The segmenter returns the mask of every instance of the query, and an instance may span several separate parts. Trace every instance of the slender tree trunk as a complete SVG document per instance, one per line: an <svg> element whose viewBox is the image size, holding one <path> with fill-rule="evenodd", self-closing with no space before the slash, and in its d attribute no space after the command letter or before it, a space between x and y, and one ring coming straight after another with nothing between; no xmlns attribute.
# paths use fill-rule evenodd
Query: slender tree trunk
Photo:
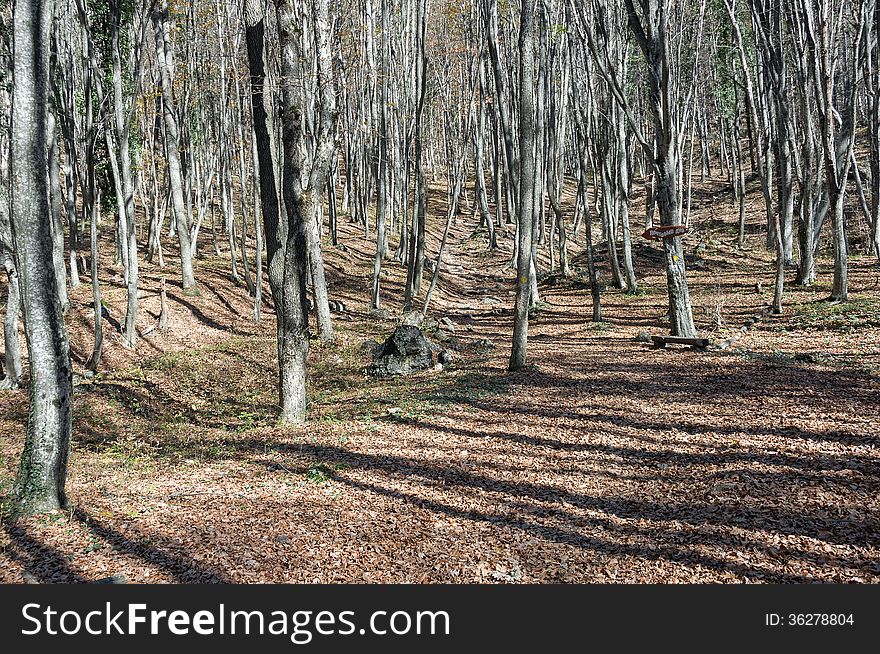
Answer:
<svg viewBox="0 0 880 654"><path fill-rule="evenodd" d="M679 194L678 163L679 149L678 130L672 119L673 101L670 84L669 55L668 49L670 0L649 0L650 10L646 9L644 17L640 18L631 0L626 0L629 22L651 70L650 79L651 110L654 116L656 145L654 166L657 180L657 200L660 211L661 224L665 226L681 224ZM663 239L666 266L669 307L669 318L671 333L676 336L689 337L697 336L686 277L684 253L681 237Z"/></svg>
<svg viewBox="0 0 880 654"><path fill-rule="evenodd" d="M0 154L0 177L4 183L0 187L0 263L7 277L7 293L4 320L4 359L0 377L0 389L17 389L22 376L22 367L19 341L20 293L19 279L15 264L14 248L8 212L9 204L6 196L7 180L5 155Z"/></svg>
<svg viewBox="0 0 880 654"><path fill-rule="evenodd" d="M544 118L536 113L534 89L536 81L537 0L522 0L522 6L519 42L520 56L520 144L519 151L518 247L516 293L514 313L514 327L509 368L512 372L525 366L530 302L532 293L531 276L533 272L533 250L535 226L535 186L537 175L536 151L538 146L536 135L536 121Z"/></svg>
<svg viewBox="0 0 880 654"><path fill-rule="evenodd" d="M155 32L156 49L161 82L163 115L165 131L166 154L173 209L180 250L183 290L188 293L198 293L193 270L193 250L187 209L184 197L183 178L179 146L180 138L176 115L173 79L173 48L170 33L168 0L157 0L152 16Z"/></svg>
<svg viewBox="0 0 880 654"><path fill-rule="evenodd" d="M48 123L47 128L47 141L49 190L51 213L51 228L53 244L53 264L56 270L57 292L64 314L68 310L70 302L68 297L66 268L64 258L65 237L62 216L62 206L59 152L57 134L57 121L55 104L50 102L47 108Z"/></svg>

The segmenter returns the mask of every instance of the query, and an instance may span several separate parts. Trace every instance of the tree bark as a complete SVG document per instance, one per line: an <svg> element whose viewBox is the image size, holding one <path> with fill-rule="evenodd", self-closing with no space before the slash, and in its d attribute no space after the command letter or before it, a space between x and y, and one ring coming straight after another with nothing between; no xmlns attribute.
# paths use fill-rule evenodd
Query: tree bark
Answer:
<svg viewBox="0 0 880 654"><path fill-rule="evenodd" d="M173 81L173 49L170 32L168 0L158 0L152 15L155 33L156 51L160 76L167 162L175 222L180 250L182 278L182 285L185 292L198 293L193 268L193 250L190 232L189 217L184 196L183 179L179 147L180 137L176 114Z"/></svg>
<svg viewBox="0 0 880 654"><path fill-rule="evenodd" d="M522 5L519 42L520 58L520 131L518 188L519 196L517 209L518 225L518 246L516 292L514 312L514 327L509 368L512 372L525 366L531 291L531 283L535 221L534 190L537 174L536 150L538 146L536 135L536 120L544 118L537 114L534 90L536 79L537 0L522 0Z"/></svg>
<svg viewBox="0 0 880 654"><path fill-rule="evenodd" d="M49 53L54 5L53 0L17 0L13 11L14 43L11 156L12 229L20 278L25 331L30 361L30 403L26 436L20 466L13 490L19 511L30 513L58 510L66 506L65 482L71 432L72 377L67 336L53 263L51 215L47 171L47 105L49 97Z"/></svg>

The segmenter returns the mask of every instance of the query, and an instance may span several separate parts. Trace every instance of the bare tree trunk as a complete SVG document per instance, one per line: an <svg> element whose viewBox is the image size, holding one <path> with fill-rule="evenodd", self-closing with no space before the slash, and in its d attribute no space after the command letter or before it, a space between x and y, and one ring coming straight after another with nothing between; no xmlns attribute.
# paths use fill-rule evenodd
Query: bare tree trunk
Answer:
<svg viewBox="0 0 880 654"><path fill-rule="evenodd" d="M409 311L421 287L424 262L426 215L426 181L424 165L424 152L425 148L423 120L427 87L427 62L425 52L425 31L427 18L426 11L426 0L416 0L416 62L415 67L416 109L414 132L415 182L414 212L409 242L409 253L404 302L404 310Z"/></svg>
<svg viewBox="0 0 880 654"><path fill-rule="evenodd" d="M519 42L520 58L520 105L518 199L518 247L516 293L514 313L514 327L509 368L512 372L525 366L528 334L529 309L532 295L533 253L536 209L534 188L537 177L536 151L538 147L535 122L544 118L537 114L535 103L537 28L536 22L538 9L536 0L522 0L522 5Z"/></svg>
<svg viewBox="0 0 880 654"><path fill-rule="evenodd" d="M305 287L305 239L301 229L299 234L300 256L298 262L292 254L288 263L287 251L297 247L295 230L289 230L288 224L279 220L279 206L273 157L271 122L267 108L271 106L271 96L265 95L265 75L264 46L265 22L261 0L244 0L244 12L251 83L253 121L259 170L260 192L264 231L267 244L267 260L270 284L277 317L277 344L279 367L279 387L280 421L290 423L302 422L305 418L306 407L305 386L305 367L308 348L308 332ZM288 237L288 231L293 231L293 244ZM295 278L288 278L287 268Z"/></svg>
<svg viewBox="0 0 880 654"><path fill-rule="evenodd" d="M11 126L11 222L20 279L25 330L30 362L30 401L27 430L19 471L13 488L19 510L29 513L57 510L66 506L65 482L71 432L72 375L67 335L57 285L57 275L53 264L51 214L47 173L47 105L49 97L49 55L54 5L53 0L17 0L13 9L14 79Z"/></svg>
<svg viewBox="0 0 880 654"><path fill-rule="evenodd" d="M67 278L64 257L64 250L65 238L62 217L62 206L59 152L57 134L57 118L54 103L50 101L47 110L48 121L47 128L47 143L49 188L51 215L51 228L53 244L53 264L56 270L57 292L64 314L68 309L70 305L67 288Z"/></svg>
<svg viewBox="0 0 880 654"><path fill-rule="evenodd" d="M3 182L0 186L0 263L7 277L7 293L4 320L4 359L0 377L0 389L17 389L22 376L22 367L19 341L20 289L18 274L15 265L15 260L11 229L8 213L9 204L6 195L8 179L6 161L0 161L0 176ZM6 156L0 155L0 159L5 160ZM7 114L3 110L2 115Z"/></svg>
<svg viewBox="0 0 880 654"><path fill-rule="evenodd" d="M15 265L15 254L9 212L10 206L8 192L10 180L9 171L9 146L8 135L0 134L0 263L7 278L6 301L4 317L4 359L0 372L0 390L13 390L18 388L22 375L22 369L19 339L19 322L21 301L18 275ZM0 119L6 120L10 114L10 93L12 86L10 76L12 65L11 57L12 53L8 39L11 35L9 16L4 8L0 13L0 72Z"/></svg>
<svg viewBox="0 0 880 654"><path fill-rule="evenodd" d="M651 70L649 77L650 81L651 109L654 116L656 145L655 167L657 179L657 198L662 225L681 225L679 196L678 161L680 144L677 140L677 130L672 120L673 100L670 86L668 40L669 36L668 17L671 0L647 0L644 15L640 17L633 4L633 0L626 0L630 26L633 31ZM681 236L663 240L666 263L670 327L673 335L693 338L696 334L686 276L684 255Z"/></svg>
<svg viewBox="0 0 880 654"><path fill-rule="evenodd" d="M176 115L173 76L173 47L170 34L168 0L158 0L153 11L152 18L155 31L156 50L162 90L162 103L165 132L166 153L173 208L177 233L180 249L183 288L185 293L198 293L193 270L193 251L188 214L184 197L183 180L179 147L180 138Z"/></svg>

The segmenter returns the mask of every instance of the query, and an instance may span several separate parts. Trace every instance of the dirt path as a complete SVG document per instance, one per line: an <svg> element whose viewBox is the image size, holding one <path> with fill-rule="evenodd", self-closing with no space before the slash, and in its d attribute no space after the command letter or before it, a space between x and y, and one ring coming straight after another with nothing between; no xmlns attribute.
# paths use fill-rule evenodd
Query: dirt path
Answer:
<svg viewBox="0 0 880 654"><path fill-rule="evenodd" d="M339 320L339 343L312 351L312 424L298 431L274 427L272 325L246 326L247 304L216 265L210 288L191 311L171 300L180 331L166 337L194 343L199 332L183 323L210 314L212 343L167 350L103 374L78 392L70 484L72 512L7 524L0 538L0 581L85 581L121 572L134 581L347 582L738 582L880 581L880 470L877 374L833 357L869 362L880 348L880 327L833 335L833 345L789 322L758 326L737 352L654 351L633 340L637 331L656 327L664 306L662 276L647 260L640 263L648 294L632 298L607 291L604 308L608 323L590 324L589 292L573 283L542 287L545 307L531 324L528 368L512 376L506 370L511 325L509 252L486 254L470 219L456 224L432 309L455 322L456 370L383 383L363 376L360 340L387 334L392 324L369 319L364 301L373 250L346 225L348 250L327 255L332 289L350 305L350 321ZM718 265L714 273L693 275L700 328L709 328L709 308L724 288L726 320L734 326L763 303L763 297L737 285L735 271ZM8 488L17 460L27 398L0 395L3 484ZM400 269L393 269L385 287L389 298L400 288ZM853 284L869 290L870 272L861 275L855 262ZM817 355L807 361L794 357L805 350Z"/></svg>

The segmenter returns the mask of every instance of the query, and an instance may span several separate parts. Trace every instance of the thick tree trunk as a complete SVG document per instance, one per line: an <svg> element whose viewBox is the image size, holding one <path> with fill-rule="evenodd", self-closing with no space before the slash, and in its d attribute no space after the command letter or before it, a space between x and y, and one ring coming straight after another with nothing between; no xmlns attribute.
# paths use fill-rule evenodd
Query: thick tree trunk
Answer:
<svg viewBox="0 0 880 654"><path fill-rule="evenodd" d="M279 220L279 208L269 115L266 108L271 106L271 98L264 93L266 80L264 56L265 25L261 0L245 0L244 7L248 56L251 80L252 109L259 176L261 206L267 250L267 264L277 321L277 345L279 368L279 393L280 421L290 423L303 422L306 409L305 384L305 368L308 346L305 299L305 254L304 235L300 232L303 253L299 261L288 261L286 254L288 247L288 225ZM285 280L285 270L289 268L299 279ZM290 302L290 295L298 294L298 302ZM294 293L285 293L288 281Z"/></svg>
<svg viewBox="0 0 880 654"><path fill-rule="evenodd" d="M47 110L49 82L49 52L54 0L17 0L14 7L13 26L14 57L11 132L11 188L12 228L21 287L23 313L30 363L30 403L26 436L14 492L19 510L28 513L56 510L66 506L65 481L71 433L72 378L67 335L57 288L57 276L53 263L51 214L47 173Z"/></svg>

